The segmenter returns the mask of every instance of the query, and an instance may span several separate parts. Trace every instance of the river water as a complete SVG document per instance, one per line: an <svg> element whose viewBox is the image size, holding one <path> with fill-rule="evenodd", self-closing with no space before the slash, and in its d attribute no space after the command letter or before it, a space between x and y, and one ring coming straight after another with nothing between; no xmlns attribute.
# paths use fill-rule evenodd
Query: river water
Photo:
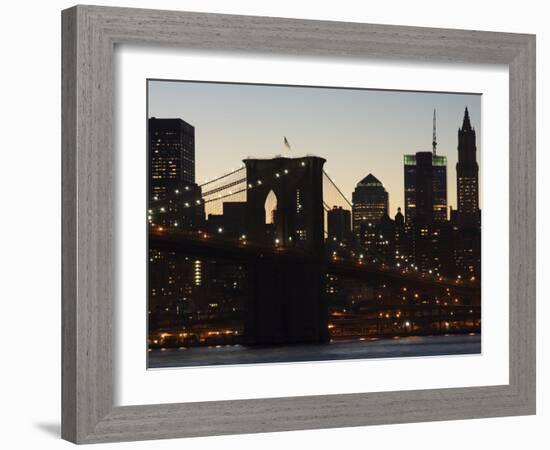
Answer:
<svg viewBox="0 0 550 450"><path fill-rule="evenodd" d="M356 359L385 358L396 358L430 356L475 354L481 353L481 337L478 333L474 335L415 336L390 339L335 341L323 344L263 347L250 347L239 345L182 348L176 349L154 349L148 353L148 368L165 368L201 366L268 363L317 361Z"/></svg>

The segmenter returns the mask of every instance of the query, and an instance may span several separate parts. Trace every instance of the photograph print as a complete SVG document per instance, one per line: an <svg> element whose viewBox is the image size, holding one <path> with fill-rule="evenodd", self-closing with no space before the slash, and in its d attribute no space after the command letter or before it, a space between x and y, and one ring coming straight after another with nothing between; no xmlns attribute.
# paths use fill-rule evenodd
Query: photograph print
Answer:
<svg viewBox="0 0 550 450"><path fill-rule="evenodd" d="M162 80L147 80L147 268L147 364L150 369L199 366L481 354L481 94Z"/></svg>

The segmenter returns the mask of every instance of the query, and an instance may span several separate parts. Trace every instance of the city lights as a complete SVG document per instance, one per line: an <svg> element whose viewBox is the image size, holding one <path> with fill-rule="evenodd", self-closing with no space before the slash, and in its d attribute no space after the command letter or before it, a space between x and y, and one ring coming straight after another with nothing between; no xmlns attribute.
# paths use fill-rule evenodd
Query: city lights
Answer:
<svg viewBox="0 0 550 450"><path fill-rule="evenodd" d="M195 155L204 150L195 147L195 127L180 119L154 119L158 127L152 146L147 210L148 230L148 345L153 357L160 351L183 350L180 358L191 357L199 346L221 355L227 346L247 349L254 345L304 342L318 344L364 341L363 347L369 347L371 340L388 340L394 346L416 339L430 341L432 336L481 333L479 227L477 223L478 206L469 190L457 192L457 209L448 214L447 195L447 157L430 151L403 156L402 163L376 174L386 177L391 169L404 178L404 191L396 195L388 178L385 184L367 170L351 181L339 173L340 185L324 170L340 170L338 160L316 156L245 157L235 154L245 165L230 171L218 166L215 172L224 174L199 184L195 180ZM361 170L378 167L364 154L365 163ZM466 122L458 133L472 136ZM472 152L472 148L459 143L459 152ZM401 207L394 203L404 194ZM474 182L458 181L470 188ZM476 211L463 212L473 204Z"/></svg>

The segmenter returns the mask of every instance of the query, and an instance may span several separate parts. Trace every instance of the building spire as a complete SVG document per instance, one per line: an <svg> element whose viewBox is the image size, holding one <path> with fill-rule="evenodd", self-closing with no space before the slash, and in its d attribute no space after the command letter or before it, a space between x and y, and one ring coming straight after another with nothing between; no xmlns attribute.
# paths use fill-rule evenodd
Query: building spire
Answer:
<svg viewBox="0 0 550 450"><path fill-rule="evenodd" d="M433 118L433 128L432 147L433 154L435 157L436 153L437 142L436 137L436 109L434 109Z"/></svg>
<svg viewBox="0 0 550 450"><path fill-rule="evenodd" d="M463 121L462 130L470 130L472 129L470 120L469 113L467 106L465 108L464 118Z"/></svg>

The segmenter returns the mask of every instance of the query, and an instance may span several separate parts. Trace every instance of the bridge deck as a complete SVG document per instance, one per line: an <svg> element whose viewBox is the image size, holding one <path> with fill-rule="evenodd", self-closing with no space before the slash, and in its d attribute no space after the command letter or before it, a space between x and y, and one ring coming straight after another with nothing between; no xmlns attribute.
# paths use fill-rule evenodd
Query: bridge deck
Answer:
<svg viewBox="0 0 550 450"><path fill-rule="evenodd" d="M299 249L283 247L261 245L247 241L237 241L223 238L202 232L170 231L155 231L149 231L149 248L153 249L206 257L217 257L222 259L253 263L262 260L273 260L301 262L319 262L319 257ZM452 288L453 292L480 293L480 283L467 281L456 282L456 280L442 279L411 273L405 274L397 270L386 268L385 269L370 263L337 259L326 256L321 261L325 266L326 272L356 278L360 277L366 281L399 281L429 288Z"/></svg>

